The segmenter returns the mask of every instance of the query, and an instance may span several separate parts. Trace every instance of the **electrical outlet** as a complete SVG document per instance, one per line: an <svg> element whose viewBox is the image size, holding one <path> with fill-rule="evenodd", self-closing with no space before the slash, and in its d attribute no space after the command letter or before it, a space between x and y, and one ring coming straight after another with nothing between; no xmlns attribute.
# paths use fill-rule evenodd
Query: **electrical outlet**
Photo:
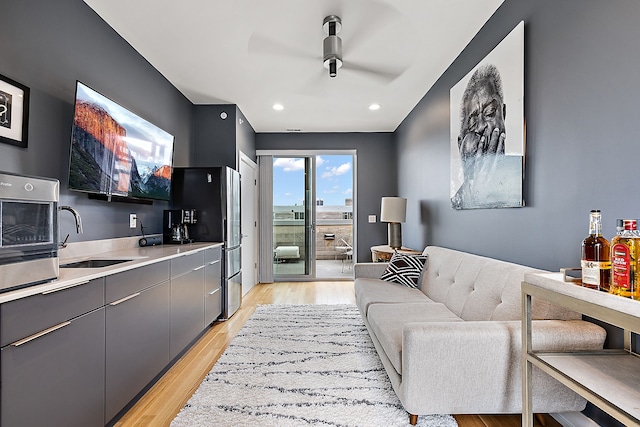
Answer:
<svg viewBox="0 0 640 427"><path fill-rule="evenodd" d="M377 220L376 215L369 215L368 218L368 222L371 223L376 223Z"/></svg>
<svg viewBox="0 0 640 427"><path fill-rule="evenodd" d="M136 228L137 226L137 216L135 213L131 213L133 214L130 214L130 228Z"/></svg>

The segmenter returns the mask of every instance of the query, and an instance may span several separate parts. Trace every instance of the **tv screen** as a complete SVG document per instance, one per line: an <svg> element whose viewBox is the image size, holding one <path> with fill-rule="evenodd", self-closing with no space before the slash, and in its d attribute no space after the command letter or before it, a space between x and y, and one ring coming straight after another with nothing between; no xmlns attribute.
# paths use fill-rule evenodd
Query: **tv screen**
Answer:
<svg viewBox="0 0 640 427"><path fill-rule="evenodd" d="M80 82L77 82L73 124L72 128L69 185L69 189L93 193L131 198L169 200L170 195L174 137L168 133L131 112Z"/></svg>

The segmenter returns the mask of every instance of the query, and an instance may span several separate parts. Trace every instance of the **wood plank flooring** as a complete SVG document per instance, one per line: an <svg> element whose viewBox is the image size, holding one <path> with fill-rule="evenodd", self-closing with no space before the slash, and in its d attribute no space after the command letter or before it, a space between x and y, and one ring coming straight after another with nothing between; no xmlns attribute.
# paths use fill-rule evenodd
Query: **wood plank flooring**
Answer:
<svg viewBox="0 0 640 427"><path fill-rule="evenodd" d="M356 303L351 280L340 282L282 282L270 284L258 284L245 296L238 312L227 321L214 324L115 425L119 427L168 426L175 416L191 396L226 348L253 313L257 305L268 304L351 304ZM521 425L519 415L454 415L460 427L515 427ZM561 426L552 418L546 415L539 418L536 425L552 427Z"/></svg>

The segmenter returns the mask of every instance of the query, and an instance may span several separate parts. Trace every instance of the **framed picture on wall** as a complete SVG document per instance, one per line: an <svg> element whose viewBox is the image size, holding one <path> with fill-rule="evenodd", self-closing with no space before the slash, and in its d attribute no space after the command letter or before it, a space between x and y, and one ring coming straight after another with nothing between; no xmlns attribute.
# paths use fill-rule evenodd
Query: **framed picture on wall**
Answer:
<svg viewBox="0 0 640 427"><path fill-rule="evenodd" d="M524 21L520 23L450 91L451 119L450 135L451 171L450 191L451 205L454 209L506 208L524 206L523 195L523 180L525 139L524 122Z"/></svg>
<svg viewBox="0 0 640 427"><path fill-rule="evenodd" d="M0 75L0 142L26 148L28 140L28 122L29 100L29 88L15 81L4 76Z"/></svg>

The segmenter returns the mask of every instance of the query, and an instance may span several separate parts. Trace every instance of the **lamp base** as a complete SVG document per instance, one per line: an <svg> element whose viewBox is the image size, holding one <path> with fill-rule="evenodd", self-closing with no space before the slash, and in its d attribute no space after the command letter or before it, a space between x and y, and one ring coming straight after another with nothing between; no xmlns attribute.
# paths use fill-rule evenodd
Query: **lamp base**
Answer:
<svg viewBox="0 0 640 427"><path fill-rule="evenodd" d="M393 249L400 249L402 246L402 240L401 223L393 223L391 221L388 225L388 245Z"/></svg>

